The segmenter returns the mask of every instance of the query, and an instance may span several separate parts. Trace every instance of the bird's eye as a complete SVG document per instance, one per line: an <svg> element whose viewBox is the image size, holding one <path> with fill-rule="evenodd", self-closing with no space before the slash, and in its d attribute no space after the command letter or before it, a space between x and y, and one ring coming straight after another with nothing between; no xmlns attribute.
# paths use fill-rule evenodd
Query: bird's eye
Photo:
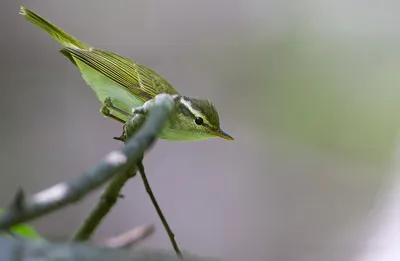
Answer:
<svg viewBox="0 0 400 261"><path fill-rule="evenodd" d="M196 118L195 116L195 123L198 125L202 125L203 123L203 119L202 118L197 116Z"/></svg>

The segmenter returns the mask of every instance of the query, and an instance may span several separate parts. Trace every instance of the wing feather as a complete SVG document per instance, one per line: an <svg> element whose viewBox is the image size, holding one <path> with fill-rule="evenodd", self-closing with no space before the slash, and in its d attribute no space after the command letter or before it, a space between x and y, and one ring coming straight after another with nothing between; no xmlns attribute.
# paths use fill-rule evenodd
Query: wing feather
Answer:
<svg viewBox="0 0 400 261"><path fill-rule="evenodd" d="M160 93L179 94L166 79L165 79L156 72L146 67L119 55L114 53L98 49L92 49L88 50L66 47L60 51L65 55L69 55L87 65L118 84L136 96L144 101L150 100Z"/></svg>

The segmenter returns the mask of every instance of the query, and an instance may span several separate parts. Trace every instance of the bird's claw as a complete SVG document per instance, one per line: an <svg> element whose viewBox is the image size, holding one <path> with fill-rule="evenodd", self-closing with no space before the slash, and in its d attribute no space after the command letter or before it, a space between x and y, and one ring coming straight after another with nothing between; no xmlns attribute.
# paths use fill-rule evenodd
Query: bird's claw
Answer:
<svg viewBox="0 0 400 261"><path fill-rule="evenodd" d="M109 107L113 107L113 105L110 97L107 97L104 101L103 103L106 107L111 108Z"/></svg>
<svg viewBox="0 0 400 261"><path fill-rule="evenodd" d="M122 134L118 137L113 137L114 140L118 140L124 142L126 141L125 128L125 123L123 127Z"/></svg>
<svg viewBox="0 0 400 261"><path fill-rule="evenodd" d="M105 106L102 106L100 109L100 113L105 116L108 117L112 114L111 113L109 109Z"/></svg>

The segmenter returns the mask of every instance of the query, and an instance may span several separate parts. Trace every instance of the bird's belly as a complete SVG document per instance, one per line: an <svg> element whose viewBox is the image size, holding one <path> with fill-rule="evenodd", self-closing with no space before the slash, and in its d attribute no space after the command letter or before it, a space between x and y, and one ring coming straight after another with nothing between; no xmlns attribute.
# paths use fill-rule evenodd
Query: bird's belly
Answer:
<svg viewBox="0 0 400 261"><path fill-rule="evenodd" d="M110 98L113 105L114 106L128 113L131 113L133 108L143 105L144 101L134 95L123 87L108 78L85 64L76 59L75 58L76 63L82 74L82 76L87 83L93 90L96 94L99 100L103 103L106 98ZM123 120L126 121L130 118L120 113L112 111L114 115Z"/></svg>

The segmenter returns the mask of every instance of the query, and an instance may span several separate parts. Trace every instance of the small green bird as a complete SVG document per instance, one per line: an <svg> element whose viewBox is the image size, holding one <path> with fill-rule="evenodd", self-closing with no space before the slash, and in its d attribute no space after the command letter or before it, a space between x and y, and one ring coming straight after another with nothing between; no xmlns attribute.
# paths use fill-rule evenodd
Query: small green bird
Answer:
<svg viewBox="0 0 400 261"><path fill-rule="evenodd" d="M99 111L104 115L125 124L130 118L132 109L139 107L149 100L153 99L157 94L164 93L176 95L174 113L167 122L158 138L176 141L193 141L219 137L229 140L234 139L221 129L217 110L209 100L193 98L180 95L168 81L154 71L131 60L114 53L92 47L61 30L53 24L37 14L21 6L20 14L59 42L64 47L59 51L72 62L80 71L85 81L93 90L103 105Z"/></svg>

